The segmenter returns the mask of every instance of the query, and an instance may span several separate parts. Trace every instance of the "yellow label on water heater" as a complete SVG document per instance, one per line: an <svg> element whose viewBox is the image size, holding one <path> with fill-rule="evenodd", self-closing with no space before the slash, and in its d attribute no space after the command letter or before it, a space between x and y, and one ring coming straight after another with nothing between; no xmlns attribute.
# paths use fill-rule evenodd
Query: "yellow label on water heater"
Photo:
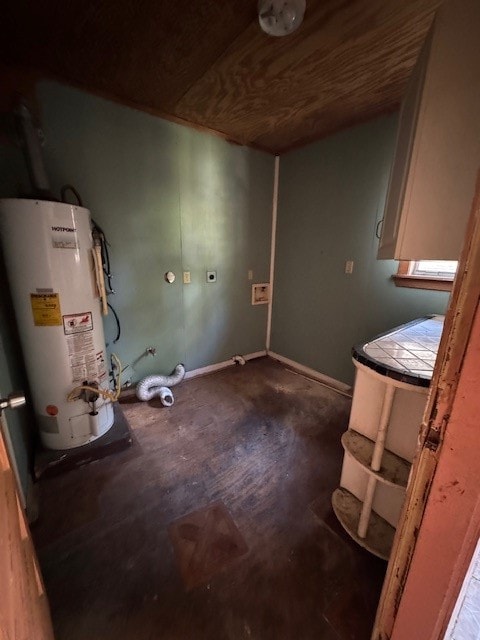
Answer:
<svg viewBox="0 0 480 640"><path fill-rule="evenodd" d="M47 293L45 294L30 294L33 318L35 326L63 326L62 318L58 293Z"/></svg>

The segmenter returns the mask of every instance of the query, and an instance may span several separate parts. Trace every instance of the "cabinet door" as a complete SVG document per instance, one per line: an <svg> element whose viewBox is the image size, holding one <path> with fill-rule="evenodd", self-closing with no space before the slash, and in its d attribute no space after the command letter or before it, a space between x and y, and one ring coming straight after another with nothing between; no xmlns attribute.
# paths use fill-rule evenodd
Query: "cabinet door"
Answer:
<svg viewBox="0 0 480 640"><path fill-rule="evenodd" d="M457 260L460 253L475 187L476 174L480 165L480 140L479 125L480 103L480 0L455 0L443 3L438 11L430 35L411 80L402 108L396 151L387 198L384 228L378 254L379 258L407 260Z"/></svg>
<svg viewBox="0 0 480 640"><path fill-rule="evenodd" d="M411 164L412 153L423 89L426 68L431 40L430 34L420 54L412 74L402 103L394 159L391 171L383 221L381 237L377 257L381 259L390 259L395 257L404 206L406 186Z"/></svg>
<svg viewBox="0 0 480 640"><path fill-rule="evenodd" d="M458 260L462 246L475 189L476 176L480 163L480 0L455 0L443 4L437 13L422 96L400 229L400 242L397 246L397 256L401 259Z"/></svg>

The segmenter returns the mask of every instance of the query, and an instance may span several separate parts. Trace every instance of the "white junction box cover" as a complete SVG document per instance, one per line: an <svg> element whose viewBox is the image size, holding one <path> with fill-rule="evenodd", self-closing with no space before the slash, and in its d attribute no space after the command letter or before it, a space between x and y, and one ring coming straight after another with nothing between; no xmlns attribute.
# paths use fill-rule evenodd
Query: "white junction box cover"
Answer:
<svg viewBox="0 0 480 640"><path fill-rule="evenodd" d="M252 300L251 304L254 305L264 304L268 304L270 299L269 292L270 287L269 283L262 283L258 284L252 284Z"/></svg>

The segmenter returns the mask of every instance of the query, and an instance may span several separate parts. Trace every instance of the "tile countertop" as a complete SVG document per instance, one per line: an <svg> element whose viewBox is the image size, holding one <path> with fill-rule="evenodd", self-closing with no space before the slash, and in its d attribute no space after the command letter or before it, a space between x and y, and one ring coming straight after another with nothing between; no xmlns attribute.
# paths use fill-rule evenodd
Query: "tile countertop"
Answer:
<svg viewBox="0 0 480 640"><path fill-rule="evenodd" d="M361 363L383 375L411 384L428 387L432 376L440 340L443 328L444 316L436 315L421 318L400 326L386 333L380 335L365 344L356 345L352 350L353 358Z"/></svg>

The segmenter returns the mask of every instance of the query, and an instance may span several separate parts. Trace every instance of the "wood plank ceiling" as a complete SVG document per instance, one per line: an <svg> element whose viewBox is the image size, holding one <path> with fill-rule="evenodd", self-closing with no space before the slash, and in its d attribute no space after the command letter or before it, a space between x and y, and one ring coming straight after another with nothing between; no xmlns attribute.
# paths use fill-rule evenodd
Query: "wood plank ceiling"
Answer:
<svg viewBox="0 0 480 640"><path fill-rule="evenodd" d="M0 44L3 61L19 64L138 108L197 127L215 131L231 141L279 153L322 137L339 129L393 109L398 105L419 50L441 0L308 0L304 22L295 34L281 38L268 37L258 26L255 0L41 0L9 0L2 12L3 29Z"/></svg>

